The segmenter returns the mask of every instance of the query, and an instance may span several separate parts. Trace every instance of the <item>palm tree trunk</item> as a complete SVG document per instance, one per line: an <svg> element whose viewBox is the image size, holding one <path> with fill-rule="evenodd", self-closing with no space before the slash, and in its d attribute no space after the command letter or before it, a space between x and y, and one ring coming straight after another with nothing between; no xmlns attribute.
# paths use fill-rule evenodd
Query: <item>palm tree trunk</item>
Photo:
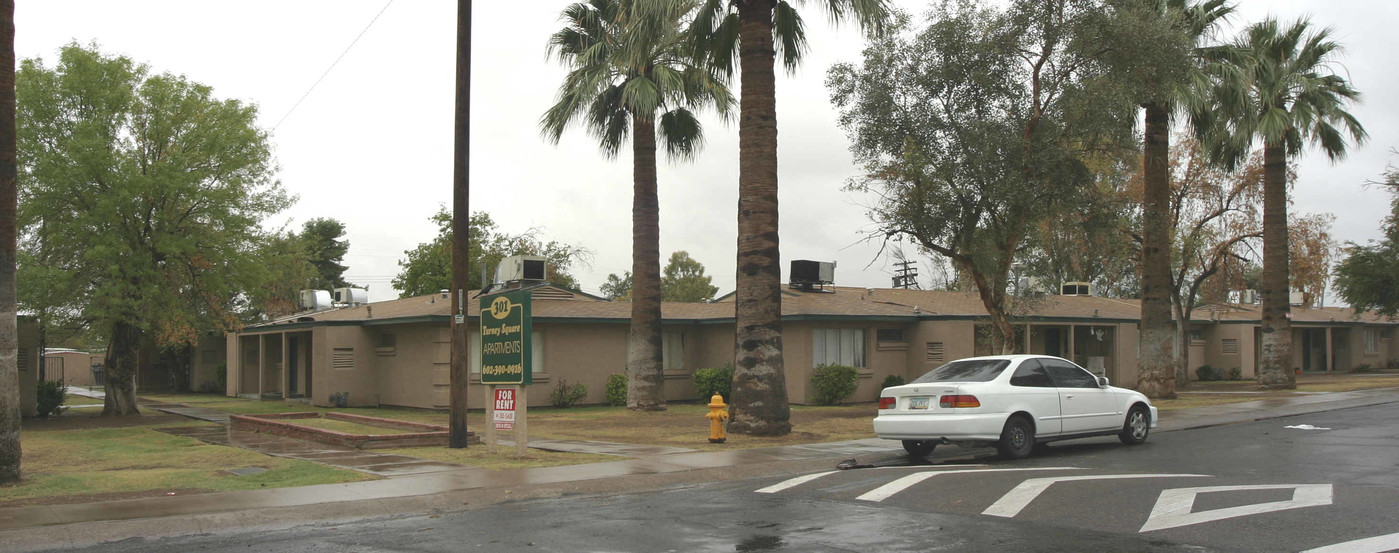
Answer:
<svg viewBox="0 0 1399 553"><path fill-rule="evenodd" d="M20 431L21 419L17 357L18 346L16 268L17 240L17 169L14 28L14 0L0 0L0 483L16 482L20 479L21 455Z"/></svg>
<svg viewBox="0 0 1399 553"><path fill-rule="evenodd" d="M1154 103L1145 105L1145 119L1143 155L1143 176L1144 180L1142 246L1142 293L1137 390L1152 399L1175 398L1174 331L1171 316L1170 256L1169 201L1169 113L1165 107Z"/></svg>
<svg viewBox="0 0 1399 553"><path fill-rule="evenodd" d="M652 119L633 116L633 168L634 178L633 223L632 314L628 345L628 408L636 410L664 410L666 406L663 371L661 301L655 124Z"/></svg>
<svg viewBox="0 0 1399 553"><path fill-rule="evenodd" d="M1263 191L1264 201L1263 224L1264 245L1261 290L1262 309L1260 366L1257 378L1259 384L1266 389L1294 389L1296 385L1292 368L1289 287L1286 161L1286 145L1279 143L1265 144Z"/></svg>
<svg viewBox="0 0 1399 553"><path fill-rule="evenodd" d="M741 87L739 131L740 147L737 260L736 275L736 353L730 430L737 433L755 435L784 435L790 432L790 410L786 388L781 335L781 272L778 234L777 147L772 3L767 0L748 0L739 6Z"/></svg>
<svg viewBox="0 0 1399 553"><path fill-rule="evenodd" d="M105 360L107 374L104 389L105 394L103 416L119 416L139 414L135 393L135 380L138 364L138 347L140 339L140 331L133 325L123 322L116 322L113 327L110 345Z"/></svg>

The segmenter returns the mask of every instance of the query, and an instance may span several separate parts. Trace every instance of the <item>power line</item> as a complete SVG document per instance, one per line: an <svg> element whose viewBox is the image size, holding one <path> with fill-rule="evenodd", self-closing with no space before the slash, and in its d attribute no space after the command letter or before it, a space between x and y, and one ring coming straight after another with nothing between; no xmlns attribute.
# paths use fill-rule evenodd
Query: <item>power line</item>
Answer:
<svg viewBox="0 0 1399 553"><path fill-rule="evenodd" d="M385 5L374 17L369 23L351 42L325 71L283 116L273 127L274 132L308 96L316 87L333 69L338 63L368 30L387 9L392 4L394 0L389 0Z"/></svg>

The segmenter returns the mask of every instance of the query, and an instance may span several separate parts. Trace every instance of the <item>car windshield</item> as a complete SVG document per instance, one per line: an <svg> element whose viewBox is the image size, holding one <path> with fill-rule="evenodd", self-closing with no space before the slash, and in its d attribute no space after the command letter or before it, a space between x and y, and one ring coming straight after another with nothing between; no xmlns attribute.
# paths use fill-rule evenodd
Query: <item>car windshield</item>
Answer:
<svg viewBox="0 0 1399 553"><path fill-rule="evenodd" d="M1009 364L1009 360L986 359L988 360L971 360L957 361L944 365L925 374L916 379L912 383L949 382L985 382L996 378Z"/></svg>

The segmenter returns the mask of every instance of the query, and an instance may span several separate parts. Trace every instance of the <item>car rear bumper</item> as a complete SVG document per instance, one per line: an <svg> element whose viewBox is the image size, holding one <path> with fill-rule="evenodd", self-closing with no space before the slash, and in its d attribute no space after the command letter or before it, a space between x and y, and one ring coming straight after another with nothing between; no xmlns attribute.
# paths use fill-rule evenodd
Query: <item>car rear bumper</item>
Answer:
<svg viewBox="0 0 1399 553"><path fill-rule="evenodd" d="M953 441L992 441L999 440L1007 417L1007 413L943 414L880 414L873 421L874 430L877 436L884 439L913 440L947 439Z"/></svg>

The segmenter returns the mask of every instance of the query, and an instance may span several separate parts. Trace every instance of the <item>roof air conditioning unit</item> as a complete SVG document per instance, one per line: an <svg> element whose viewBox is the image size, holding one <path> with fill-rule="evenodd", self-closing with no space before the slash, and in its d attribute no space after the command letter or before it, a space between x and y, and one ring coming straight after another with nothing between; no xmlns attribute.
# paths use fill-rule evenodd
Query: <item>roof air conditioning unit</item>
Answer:
<svg viewBox="0 0 1399 553"><path fill-rule="evenodd" d="M332 292L334 303L352 306L368 303L368 291L364 289L345 287L340 288L335 288Z"/></svg>
<svg viewBox="0 0 1399 553"><path fill-rule="evenodd" d="M1239 303L1246 305L1253 305L1258 303L1258 292L1255 290L1244 290L1239 293Z"/></svg>
<svg viewBox="0 0 1399 553"><path fill-rule="evenodd" d="M1065 282L1061 287L1061 295L1068 296L1088 296L1092 295L1092 288L1091 283L1085 282Z"/></svg>
<svg viewBox="0 0 1399 553"><path fill-rule="evenodd" d="M495 285L509 282L527 280L544 281L546 272L546 259L538 256L518 255L502 259L497 268L494 280Z"/></svg>
<svg viewBox="0 0 1399 553"><path fill-rule="evenodd" d="M299 308L306 310L319 311L330 309L333 307L331 292L326 290L303 290L299 292L299 300L298 304Z"/></svg>
<svg viewBox="0 0 1399 553"><path fill-rule="evenodd" d="M1289 291L1289 304L1292 306L1302 306L1305 302L1305 296L1304 292L1300 291Z"/></svg>
<svg viewBox="0 0 1399 553"><path fill-rule="evenodd" d="M820 286L834 283L834 270L837 264L833 262L823 262L807 260L793 260L790 265L789 282L792 287L808 291Z"/></svg>

